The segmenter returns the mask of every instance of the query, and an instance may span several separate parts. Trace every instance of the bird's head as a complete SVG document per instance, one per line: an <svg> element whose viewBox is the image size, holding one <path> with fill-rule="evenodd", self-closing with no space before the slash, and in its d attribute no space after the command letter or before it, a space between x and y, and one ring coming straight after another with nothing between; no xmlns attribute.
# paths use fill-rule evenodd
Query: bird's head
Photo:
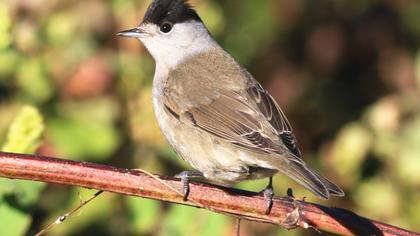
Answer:
<svg viewBox="0 0 420 236"><path fill-rule="evenodd" d="M118 36L131 37L137 38L143 43L155 60L157 64L163 63L168 66L173 67L190 56L206 50L216 45L202 21L197 13L186 0L154 0L149 7L142 22L135 28L119 32Z"/></svg>

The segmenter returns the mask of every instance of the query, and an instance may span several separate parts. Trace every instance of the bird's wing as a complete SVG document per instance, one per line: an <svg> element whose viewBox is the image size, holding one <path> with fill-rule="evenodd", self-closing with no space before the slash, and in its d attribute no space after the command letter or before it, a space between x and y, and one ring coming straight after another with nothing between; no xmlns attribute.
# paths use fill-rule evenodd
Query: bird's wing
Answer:
<svg viewBox="0 0 420 236"><path fill-rule="evenodd" d="M164 106L168 114L169 114L180 120L218 137L228 141L233 144L253 152L265 154L280 154L277 158L284 158L280 161L273 160L274 166L290 177L301 184L320 197L327 198L331 195L343 196L344 192L334 184L307 166L300 158L300 153L290 125L285 116L271 96L255 81L250 81L252 82L244 92L220 89L211 96L205 99L207 102L194 105L195 106L186 106L176 93L166 91L164 94Z"/></svg>
<svg viewBox="0 0 420 236"><path fill-rule="evenodd" d="M164 93L164 101L166 110L172 115L201 129L218 137L226 140L237 146L259 153L277 153L282 154L287 151L300 158L300 152L296 144L296 140L294 136L290 125L283 113L266 90L265 90L255 81L247 87L246 91L238 91L219 89L207 102L190 106L184 106L176 94L169 92ZM179 107L188 107L181 111ZM297 157L296 161L301 161Z"/></svg>
<svg viewBox="0 0 420 236"><path fill-rule="evenodd" d="M282 166L281 171L301 184L318 196L325 198L329 198L329 195L344 196L344 192L337 186L314 170L310 168L300 159L301 153L297 146L297 141L292 131L290 124L282 111L269 93L256 82L254 82L250 87L249 85L247 92L260 111L271 125L278 133L280 139L284 145L292 155L287 155L289 162L287 166Z"/></svg>
<svg viewBox="0 0 420 236"><path fill-rule="evenodd" d="M255 103L258 108L265 118L271 125L275 130L283 143L288 149L292 153L296 156L300 158L301 153L297 145L297 141L292 131L291 126L286 117L280 108L271 96L261 85L256 82L254 82L248 87L247 92L253 103Z"/></svg>

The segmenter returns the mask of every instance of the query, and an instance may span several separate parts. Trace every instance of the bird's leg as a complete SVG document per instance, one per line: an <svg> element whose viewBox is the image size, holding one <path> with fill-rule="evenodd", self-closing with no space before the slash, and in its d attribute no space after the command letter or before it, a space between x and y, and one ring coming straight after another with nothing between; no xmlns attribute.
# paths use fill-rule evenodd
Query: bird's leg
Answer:
<svg viewBox="0 0 420 236"><path fill-rule="evenodd" d="M188 196L190 191L189 184L190 179L193 178L202 178L204 177L202 173L198 171L184 171L174 176L176 178L180 178L183 185L183 200L186 201L188 200Z"/></svg>
<svg viewBox="0 0 420 236"><path fill-rule="evenodd" d="M269 182L265 189L264 188L261 192L263 195L266 201L266 209L265 214L267 214L267 216L270 212L273 204L273 200L274 192L272 184L272 177L269 177Z"/></svg>
<svg viewBox="0 0 420 236"><path fill-rule="evenodd" d="M281 224L289 230L294 229L299 226L299 222L304 219L302 219L301 207L300 203L296 200L293 194L293 192L291 188L288 188L287 191L287 197L292 203L294 208L293 209L291 212L287 213L285 218L281 221ZM312 227L309 223L308 225Z"/></svg>
<svg viewBox="0 0 420 236"><path fill-rule="evenodd" d="M290 188L288 188L287 191L287 196L290 200L295 201L295 198L293 194L293 190Z"/></svg>

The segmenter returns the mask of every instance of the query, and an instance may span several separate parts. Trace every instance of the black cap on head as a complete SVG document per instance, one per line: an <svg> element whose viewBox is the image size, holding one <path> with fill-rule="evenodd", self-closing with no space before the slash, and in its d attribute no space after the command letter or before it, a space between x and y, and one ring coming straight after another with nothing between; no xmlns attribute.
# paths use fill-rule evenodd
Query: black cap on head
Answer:
<svg viewBox="0 0 420 236"><path fill-rule="evenodd" d="M169 22L173 24L185 22L191 20L202 21L196 12L188 2L188 0L154 0L148 8L148 9L142 22L148 22L160 25L164 22Z"/></svg>

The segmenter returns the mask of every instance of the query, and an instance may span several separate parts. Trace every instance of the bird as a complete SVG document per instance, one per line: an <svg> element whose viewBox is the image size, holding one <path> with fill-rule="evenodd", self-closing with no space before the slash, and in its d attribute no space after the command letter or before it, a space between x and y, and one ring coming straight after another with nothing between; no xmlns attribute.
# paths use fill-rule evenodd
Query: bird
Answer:
<svg viewBox="0 0 420 236"><path fill-rule="evenodd" d="M203 178L208 182L224 186L230 186L241 181L268 178L269 182L263 192L269 210L274 193L272 185L272 177L279 172L291 178L317 196L326 199L332 196L344 196L344 192L335 184L307 165L303 160L290 124L282 110L266 89L242 66L216 42L200 17L188 0L153 0L149 6L142 21L137 27L119 32L118 36L136 38L144 45L155 61L155 72L152 85L152 101L155 118L161 131L175 151L175 152L195 170L182 172L175 176L184 182L184 200L187 200L190 179Z"/></svg>

